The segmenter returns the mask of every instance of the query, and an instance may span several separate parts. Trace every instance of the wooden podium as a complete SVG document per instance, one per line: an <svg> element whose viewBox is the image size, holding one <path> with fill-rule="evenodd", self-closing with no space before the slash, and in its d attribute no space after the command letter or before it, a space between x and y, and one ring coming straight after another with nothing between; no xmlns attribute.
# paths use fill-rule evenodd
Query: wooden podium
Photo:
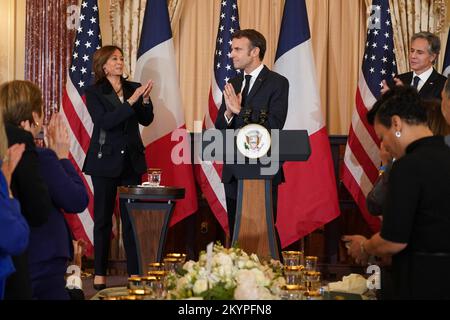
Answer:
<svg viewBox="0 0 450 320"><path fill-rule="evenodd" d="M164 249L169 224L176 201L184 198L185 194L184 188L170 187L152 187L130 186L122 186L118 188L119 198L128 200L126 204L135 237L139 262L139 272L142 276L146 274L148 263L155 262L161 262Z"/></svg>
<svg viewBox="0 0 450 320"><path fill-rule="evenodd" d="M236 146L236 135L234 130L217 130L211 129L215 132L208 132L208 137L215 137L220 136L223 142L223 148L214 149L215 153L210 155L204 153L204 150L212 150L210 145L215 140L202 138L202 150L201 159L208 161L224 161L231 168L232 174L238 181L236 216L232 244L237 245L248 253L256 253L259 257L264 259L270 257L278 260L280 256L277 244L273 214L272 187L272 180L276 172L272 176L262 174L262 169L271 166L261 164L259 160L251 163L247 157L245 163L237 163L238 153ZM282 130L277 132L276 140L272 131L272 147L269 156L273 150L278 150L275 166L279 168L285 161L306 161L311 153L308 134L306 130ZM226 141L227 137L234 137L235 141L231 144ZM234 149L229 150L230 145L234 145ZM229 159L233 159L230 164Z"/></svg>
<svg viewBox="0 0 450 320"><path fill-rule="evenodd" d="M270 257L279 260L279 255L275 231L275 225L273 217L272 194L272 185L271 180L259 180L241 179L238 183L238 194L236 215L232 245L238 244L242 248L249 253L256 253L259 257L264 259Z"/></svg>

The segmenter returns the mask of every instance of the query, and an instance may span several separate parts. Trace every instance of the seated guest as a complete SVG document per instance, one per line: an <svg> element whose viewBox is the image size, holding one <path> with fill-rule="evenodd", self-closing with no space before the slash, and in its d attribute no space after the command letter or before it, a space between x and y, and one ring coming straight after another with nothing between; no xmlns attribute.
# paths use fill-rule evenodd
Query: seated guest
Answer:
<svg viewBox="0 0 450 320"><path fill-rule="evenodd" d="M19 143L25 143L25 150L12 176L11 183L11 190L14 197L19 201L22 213L30 227L36 227L46 223L52 206L51 200L46 186L39 172L39 162L33 135L23 129L21 125L28 122L33 132L37 133L41 130L43 117L42 106L42 94L39 88L31 82L15 80L0 85L0 110L3 116L9 146ZM7 279L5 291L5 300L18 299L23 300L32 298L31 285L28 267L28 254L26 250L21 254L13 257L13 261L16 272Z"/></svg>
<svg viewBox="0 0 450 320"><path fill-rule="evenodd" d="M68 158L70 142L68 132L60 114L55 113L52 117L46 133L47 148L37 148L40 172L48 188L53 205L47 223L39 227L31 227L29 254L29 267L34 299L45 300L70 300L69 292L65 289L66 285L65 275L68 264L72 257L73 253L72 237L63 215L65 213L81 212L87 207L89 199L83 182Z"/></svg>
<svg viewBox="0 0 450 320"><path fill-rule="evenodd" d="M2 300L4 295L5 282L8 276L15 271L11 256L21 254L27 247L29 236L29 228L27 223L20 211L20 206L18 201L14 198L10 189L11 176L21 158L26 146L22 144L16 144L7 150L7 140L4 128L3 118L0 112L0 208L0 300Z"/></svg>
<svg viewBox="0 0 450 320"><path fill-rule="evenodd" d="M409 85L417 89L421 98L425 100L434 99L441 100L441 92L446 81L446 77L438 73L434 68L440 53L441 45L439 37L429 32L420 32L413 35L411 39L411 44L409 56L409 61L411 72L403 73L394 78L394 83L397 85ZM389 90L389 86L387 82L383 81L384 87L383 85L382 94Z"/></svg>
<svg viewBox="0 0 450 320"><path fill-rule="evenodd" d="M345 236L343 241L350 241L349 253L358 261L367 261L368 255L383 256L392 256L393 297L397 299L449 299L448 284L450 284L450 275L448 271L450 267L450 168L450 148L445 144L443 136L434 136L427 123L427 113L416 90L406 87L396 87L383 95L373 112L375 116L373 122L369 117L369 123L374 124L375 132L387 149L396 159L392 166L388 183L388 191L383 211L383 220L381 232L377 233L369 239L359 236ZM425 276L424 269L429 271Z"/></svg>

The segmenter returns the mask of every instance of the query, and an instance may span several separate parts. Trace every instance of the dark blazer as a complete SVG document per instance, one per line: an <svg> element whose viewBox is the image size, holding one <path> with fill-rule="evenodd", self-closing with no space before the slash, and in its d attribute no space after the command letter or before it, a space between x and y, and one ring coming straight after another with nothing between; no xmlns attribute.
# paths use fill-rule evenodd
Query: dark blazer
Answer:
<svg viewBox="0 0 450 320"><path fill-rule="evenodd" d="M441 100L441 93L444 87L445 83L447 79L446 77L440 74L434 69L432 73L424 85L419 92L419 96L425 100L436 99ZM413 78L413 72L410 72L398 75L397 78L401 80L405 85L411 85Z"/></svg>
<svg viewBox="0 0 450 320"><path fill-rule="evenodd" d="M21 159L12 175L11 190L14 196L19 202L21 206L21 211L28 223L30 227L37 227L47 222L52 206L51 200L46 186L39 172L39 161L33 137L30 133L12 124L5 123L6 132L8 137L8 142L10 146L17 143L24 143L26 147ZM13 257L13 261L16 272L10 276L7 280L6 286L5 299L31 299L31 283L29 275L28 262L28 250L23 253Z"/></svg>
<svg viewBox="0 0 450 320"><path fill-rule="evenodd" d="M267 119L263 126L270 131L272 129L282 129L285 123L288 107L289 83L287 79L279 74L270 70L265 65L246 98L246 105L242 107L242 110L248 109L252 110L252 122L256 122L262 109L265 109L267 113ZM237 129L241 128L245 125L242 113L234 116L230 124L227 124L224 115L227 108L223 97L221 106L219 110L215 125L217 129ZM223 168L222 177L222 182L227 183L235 180L231 169L229 165L225 164ZM242 74L230 80L234 88L236 93L240 93L244 79ZM282 166L273 179L273 183L278 184L285 181Z"/></svg>
<svg viewBox="0 0 450 320"><path fill-rule="evenodd" d="M9 146L19 143L24 143L26 147L21 159L16 168L13 174L11 184L11 190L15 198L19 200L22 212L30 226L38 226L45 223L51 210L51 200L46 186L39 172L39 162L33 137L30 133L12 124L6 123L5 125Z"/></svg>
<svg viewBox="0 0 450 320"><path fill-rule="evenodd" d="M125 157L128 156L135 172L141 174L146 171L145 150L139 131L139 124L146 126L150 125L154 117L152 103L144 104L142 98L140 99L132 106L126 101L141 84L123 80L124 104L120 101L109 81L106 79L98 83L91 86L86 89L86 104L94 125L93 132L90 144L83 167L83 172L89 175L107 177L117 177L122 173ZM102 148L102 158L97 157L100 150L99 140L101 128L106 132L105 143Z"/></svg>
<svg viewBox="0 0 450 320"><path fill-rule="evenodd" d="M39 159L39 166L40 172L48 188L52 201L52 209L47 223L39 227L31 228L29 251L29 261L32 280L39 272L40 263L50 263L56 259L62 258L67 260L71 258L73 249L70 232L65 220L63 213L78 213L83 211L87 207L89 200L87 192L82 180L74 168L69 159L63 159L59 160L53 150L45 148L37 148Z"/></svg>

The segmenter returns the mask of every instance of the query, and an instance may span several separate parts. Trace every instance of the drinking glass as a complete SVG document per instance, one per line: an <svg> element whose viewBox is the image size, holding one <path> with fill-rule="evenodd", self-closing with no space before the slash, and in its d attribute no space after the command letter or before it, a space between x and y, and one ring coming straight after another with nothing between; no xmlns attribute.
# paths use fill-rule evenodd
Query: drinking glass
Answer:
<svg viewBox="0 0 450 320"><path fill-rule="evenodd" d="M317 267L318 257L316 256L307 256L305 259L305 270L308 271L316 271Z"/></svg>
<svg viewBox="0 0 450 320"><path fill-rule="evenodd" d="M158 168L151 168L147 169L147 170L149 186L154 187L159 187L160 185L161 180L162 170Z"/></svg>
<svg viewBox="0 0 450 320"><path fill-rule="evenodd" d="M282 254L285 266L296 266L303 265L303 252L301 251L282 251Z"/></svg>

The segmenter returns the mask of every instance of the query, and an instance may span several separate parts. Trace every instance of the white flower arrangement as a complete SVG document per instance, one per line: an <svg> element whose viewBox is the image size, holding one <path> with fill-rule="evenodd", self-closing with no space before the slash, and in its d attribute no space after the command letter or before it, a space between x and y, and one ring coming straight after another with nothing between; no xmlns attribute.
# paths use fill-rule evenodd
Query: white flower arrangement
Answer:
<svg viewBox="0 0 450 320"><path fill-rule="evenodd" d="M198 298L216 300L270 300L279 299L280 288L286 283L282 273L282 266L279 262L273 260L268 263L262 264L255 254L250 255L238 248L225 249L221 244L215 244L210 255L202 251L198 262L188 261L184 264L182 269L177 273L172 273L168 278L168 299L183 299Z"/></svg>

